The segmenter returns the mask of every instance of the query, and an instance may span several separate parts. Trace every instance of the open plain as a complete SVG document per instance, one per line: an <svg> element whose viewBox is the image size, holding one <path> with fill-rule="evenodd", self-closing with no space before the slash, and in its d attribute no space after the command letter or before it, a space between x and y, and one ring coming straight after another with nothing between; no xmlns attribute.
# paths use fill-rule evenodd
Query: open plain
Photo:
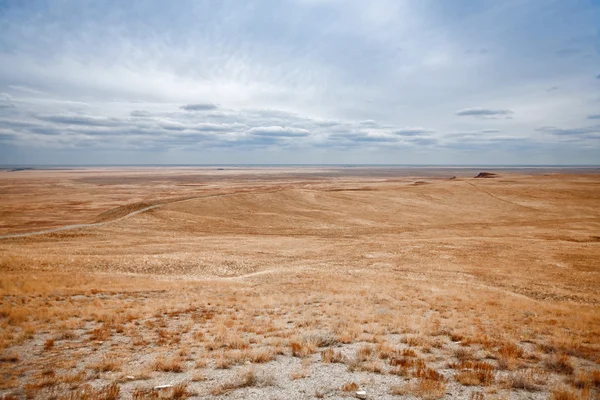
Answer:
<svg viewBox="0 0 600 400"><path fill-rule="evenodd" d="M430 168L206 168L126 168L0 172L0 396L7 398L86 399L228 398L285 399L333 398L600 399L600 172L591 170L496 170L493 178L473 178L481 170Z"/></svg>

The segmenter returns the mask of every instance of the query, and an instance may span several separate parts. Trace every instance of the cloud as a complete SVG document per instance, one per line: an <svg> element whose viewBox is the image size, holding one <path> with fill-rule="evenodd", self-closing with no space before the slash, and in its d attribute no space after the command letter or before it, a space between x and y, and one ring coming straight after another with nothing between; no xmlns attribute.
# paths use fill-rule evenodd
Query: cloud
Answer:
<svg viewBox="0 0 600 400"><path fill-rule="evenodd" d="M274 126L265 126L263 127L255 127L248 130L247 133L250 135L270 137L304 137L309 136L310 132L308 130L304 129L288 127Z"/></svg>
<svg viewBox="0 0 600 400"><path fill-rule="evenodd" d="M12 100L12 96L7 93L0 93L0 109L14 108L15 106Z"/></svg>
<svg viewBox="0 0 600 400"><path fill-rule="evenodd" d="M8 85L9 88L15 90L26 93L31 94L37 95L48 94L44 92L27 86L21 85Z"/></svg>
<svg viewBox="0 0 600 400"><path fill-rule="evenodd" d="M44 121L56 123L60 124L73 125L99 126L103 126L108 127L120 125L121 123L118 119L114 118L100 117L96 116L82 115L69 115L66 114L62 115L38 115L37 118Z"/></svg>
<svg viewBox="0 0 600 400"><path fill-rule="evenodd" d="M360 132L352 132L348 133L343 133L333 134L328 136L328 140L334 142L338 144L348 144L352 143L356 144L363 143L371 143L375 144L380 143L386 143L397 142L396 138L388 136L368 134Z"/></svg>
<svg viewBox="0 0 600 400"><path fill-rule="evenodd" d="M210 162L309 162L374 163L415 162L420 163L531 162L600 163L600 144L588 139L598 135L573 124L575 116L589 116L588 125L597 124L598 86L586 84L599 73L596 31L600 3L577 0L577 8L566 2L525 1L498 7L494 1L462 2L427 1L415 3L384 0L253 2L250 8L234 4L180 0L181 5L149 0L142 5L132 2L108 2L100 10L93 2L63 0L59 2L8 2L0 14L0 93L0 127L3 140L11 139L19 149L0 146L0 159L16 162L155 162L156 151L161 151L161 162L187 163ZM504 150L525 147L534 149L528 154ZM522 24L536 14L536 24ZM554 126L553 130L538 131L542 125ZM506 131L517 139L503 138Z"/></svg>
<svg viewBox="0 0 600 400"><path fill-rule="evenodd" d="M430 134L434 132L433 130L420 127L408 127L400 129L391 132L392 134L402 136L418 136Z"/></svg>
<svg viewBox="0 0 600 400"><path fill-rule="evenodd" d="M180 131L187 129L187 125L184 124L180 122L172 121L167 121L159 122L159 126L167 130Z"/></svg>
<svg viewBox="0 0 600 400"><path fill-rule="evenodd" d="M244 124L236 123L230 124L226 124L204 123L198 123L193 128L199 131L212 132L223 132L230 131L228 132L239 130L248 127Z"/></svg>
<svg viewBox="0 0 600 400"><path fill-rule="evenodd" d="M359 121L360 125L369 126L376 126L379 124L375 121L370 119L368 120Z"/></svg>
<svg viewBox="0 0 600 400"><path fill-rule="evenodd" d="M477 107L475 108L469 108L460 110L455 113L458 116L464 116L485 117L508 116L514 113L513 111L506 109L490 109Z"/></svg>
<svg viewBox="0 0 600 400"><path fill-rule="evenodd" d="M586 118L589 119L600 119L600 114L592 114L594 115L590 115Z"/></svg>
<svg viewBox="0 0 600 400"><path fill-rule="evenodd" d="M596 79L600 79L600 75L599 73L596 77Z"/></svg>
<svg viewBox="0 0 600 400"><path fill-rule="evenodd" d="M438 143L438 140L434 138L410 138L412 139L408 139L408 143L421 146L427 146L434 145Z"/></svg>
<svg viewBox="0 0 600 400"><path fill-rule="evenodd" d="M149 117L153 115L150 112L142 110L134 110L130 112L130 116L134 117L143 118Z"/></svg>
<svg viewBox="0 0 600 400"><path fill-rule="evenodd" d="M180 106L180 110L181 109L192 112L195 111L206 111L215 110L219 107L217 105L210 103L200 103L196 104L189 104Z"/></svg>
<svg viewBox="0 0 600 400"><path fill-rule="evenodd" d="M561 136L593 136L600 135L600 125L594 125L596 126L573 128L559 128L552 126L544 126L537 129L538 131L554 135Z"/></svg>

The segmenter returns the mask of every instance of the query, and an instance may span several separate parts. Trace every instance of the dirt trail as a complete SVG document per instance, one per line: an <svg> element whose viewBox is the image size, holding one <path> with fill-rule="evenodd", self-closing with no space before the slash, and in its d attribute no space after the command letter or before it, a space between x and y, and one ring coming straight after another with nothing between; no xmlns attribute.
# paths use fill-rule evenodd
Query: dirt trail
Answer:
<svg viewBox="0 0 600 400"><path fill-rule="evenodd" d="M133 216L162 206L162 204L158 204L160 205L155 205L146 207L135 211L116 219L102 222L85 224L79 224L69 225L57 228L40 231L25 233L9 234L0 236L0 239L28 237L32 236L48 234L57 232L70 230L104 226L104 225L122 220Z"/></svg>
<svg viewBox="0 0 600 400"><path fill-rule="evenodd" d="M532 210L539 211L539 210L533 207L524 205L508 200L499 197L487 191L472 183L468 181L464 181L466 183L474 188L478 191L486 194L491 197L503 202L507 203L520 207Z"/></svg>
<svg viewBox="0 0 600 400"><path fill-rule="evenodd" d="M0 235L0 239L17 238L29 237L34 236L47 234L64 231L79 229L83 229L95 227L100 227L108 224L117 222L165 205L190 201L199 199L208 198L224 197L247 193L246 191L239 191L241 192L225 193L192 197L187 197L176 201L171 200L166 202L145 207L129 213L118 218L99 222L83 224L77 224L64 226L40 231L29 232L12 234ZM260 193L273 193L280 190L273 190L271 191L265 191ZM108 214L106 212L100 215ZM125 206L121 206L118 209Z"/></svg>

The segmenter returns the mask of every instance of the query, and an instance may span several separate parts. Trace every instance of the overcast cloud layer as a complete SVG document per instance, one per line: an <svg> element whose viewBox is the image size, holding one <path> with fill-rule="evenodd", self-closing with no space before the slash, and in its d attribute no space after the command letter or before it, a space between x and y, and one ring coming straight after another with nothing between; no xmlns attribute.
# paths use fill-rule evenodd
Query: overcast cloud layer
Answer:
<svg viewBox="0 0 600 400"><path fill-rule="evenodd" d="M236 1L19 1L0 1L0 164L321 163L470 164L600 164L600 3L594 0L360 1L311 0L250 2Z"/></svg>

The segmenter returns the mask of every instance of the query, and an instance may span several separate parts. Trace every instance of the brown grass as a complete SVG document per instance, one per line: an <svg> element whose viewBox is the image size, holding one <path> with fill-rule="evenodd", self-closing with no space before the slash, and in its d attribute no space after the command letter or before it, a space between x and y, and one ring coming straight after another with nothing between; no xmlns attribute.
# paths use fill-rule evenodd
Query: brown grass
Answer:
<svg viewBox="0 0 600 400"><path fill-rule="evenodd" d="M248 369L244 369L239 371L234 379L228 382L223 383L215 387L211 390L211 394L216 396L226 394L238 389L255 386L258 387L273 386L275 381L273 376L262 373L257 373L253 367Z"/></svg>
<svg viewBox="0 0 600 400"><path fill-rule="evenodd" d="M558 373L568 375L572 375L575 369L572 362L570 357L564 354L554 355L546 358L544 364L548 370Z"/></svg>
<svg viewBox="0 0 600 400"><path fill-rule="evenodd" d="M164 356L159 356L152 365L152 369L155 371L168 372L172 372L179 373L184 372L185 368L181 360L177 357L172 357L168 358Z"/></svg>
<svg viewBox="0 0 600 400"><path fill-rule="evenodd" d="M524 354L524 350L511 341L506 343L502 344L498 350L498 362L501 369L514 370L518 365L518 361Z"/></svg>
<svg viewBox="0 0 600 400"><path fill-rule="evenodd" d="M494 382L495 376L495 370L494 366L487 362L471 361L463 361L457 364L453 364L451 367L460 371L455 375L455 379L460 383L467 386L488 386Z"/></svg>
<svg viewBox="0 0 600 400"><path fill-rule="evenodd" d="M411 394L426 400L434 400L443 398L445 395L446 387L444 382L439 380L433 380L425 378L421 378L415 383L400 385L392 385L390 388L390 393L394 395L406 396Z"/></svg>
<svg viewBox="0 0 600 400"><path fill-rule="evenodd" d="M317 349L316 344L310 341L304 339L302 340L295 340L290 343L291 352L293 356L302 358L307 357L315 353Z"/></svg>
<svg viewBox="0 0 600 400"><path fill-rule="evenodd" d="M188 389L188 384L184 382L182 382L177 384L172 388L171 393L171 398L174 399L184 399L193 395Z"/></svg>
<svg viewBox="0 0 600 400"><path fill-rule="evenodd" d="M541 385L546 384L548 375L544 371L532 369L526 369L510 373L506 378L504 382L506 387L513 389L520 389L528 391L537 391L541 390Z"/></svg>
<svg viewBox="0 0 600 400"><path fill-rule="evenodd" d="M115 400L119 399L120 389L118 385L113 383L97 389L94 388L90 385L86 385L74 391L68 393L63 399L68 400Z"/></svg>
<svg viewBox="0 0 600 400"><path fill-rule="evenodd" d="M112 354L114 355L108 355L104 356L97 362L90 365L91 368L98 372L111 372L120 371L122 367L123 363L120 359L116 358L119 356Z"/></svg>
<svg viewBox="0 0 600 400"><path fill-rule="evenodd" d="M551 400L591 400L589 389L583 389L579 391L575 391L562 387L564 388L553 389L551 396Z"/></svg>
<svg viewBox="0 0 600 400"><path fill-rule="evenodd" d="M288 389L293 379L304 379L309 386L324 369L339 371L343 382L357 380L351 371L359 371L365 380L408 381L393 390L430 398L463 384L469 392L485 385L484 393L491 398L510 392L525 396L521 390L535 390L540 398L550 398L554 381L572 386L564 390L597 396L600 384L600 333L596 265L600 252L597 232L599 183L598 175L508 175L487 181L465 179L441 180L418 186L388 172L361 171L385 177L320 178L283 173L272 178L269 171L233 179L216 178L208 172L47 172L17 179L0 175L0 190L12 193L0 202L1 230L16 231L92 219L98 214L124 204L183 196L197 197L103 226L33 237L0 239L0 390L25 398L26 394L61 396L74 393L92 381L95 387L144 379L147 386L164 381L165 375L190 369L195 386L226 392L246 387L242 365L272 363L267 369L303 360L302 367L289 367L279 385ZM438 371L448 364L456 370L445 380ZM213 375L224 381L224 388L204 379ZM88 199L91 203L71 205L69 198ZM346 362L347 368L325 364ZM45 373L50 362L56 373ZM139 364L154 359L139 371ZM351 172L337 171L343 177Z"/></svg>
<svg viewBox="0 0 600 400"><path fill-rule="evenodd" d="M359 390L360 386L355 382L348 382L344 384L343 384L340 389L345 392L354 392Z"/></svg>
<svg viewBox="0 0 600 400"><path fill-rule="evenodd" d="M343 361L343 355L340 351L336 351L332 348L328 348L328 349L321 351L321 361L325 363L342 363Z"/></svg>

